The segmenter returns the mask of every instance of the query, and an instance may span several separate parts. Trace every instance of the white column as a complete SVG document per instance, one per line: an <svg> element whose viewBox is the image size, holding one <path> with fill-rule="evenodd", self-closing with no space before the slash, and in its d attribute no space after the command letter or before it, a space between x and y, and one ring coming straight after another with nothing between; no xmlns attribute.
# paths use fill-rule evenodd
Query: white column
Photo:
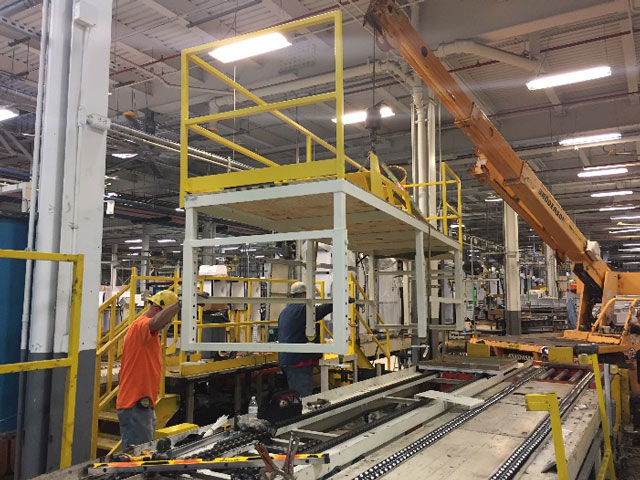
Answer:
<svg viewBox="0 0 640 480"><path fill-rule="evenodd" d="M427 339L428 319L426 295L427 296L425 259L424 254L424 234L421 230L416 230L415 274L416 284L416 304L417 322L418 326L417 331L418 337L422 339Z"/></svg>
<svg viewBox="0 0 640 480"><path fill-rule="evenodd" d="M544 251L546 270L546 276L547 296L556 298L558 297L557 280L557 261L553 249L546 244L544 244Z"/></svg>
<svg viewBox="0 0 640 480"><path fill-rule="evenodd" d="M505 256L505 291L506 297L505 314L507 334L514 335L519 335L521 332L521 319L520 286L518 240L518 217L515 211L505 203L504 206L504 234Z"/></svg>
<svg viewBox="0 0 640 480"><path fill-rule="evenodd" d="M150 230L151 226L148 224L143 224L142 230L142 234L141 239L142 239L140 252L141 264L140 275L145 276L149 275L149 267L150 245ZM143 295L147 294L147 281L143 280L140 284L140 288Z"/></svg>
<svg viewBox="0 0 640 480"><path fill-rule="evenodd" d="M422 86L417 86L413 88L413 101L416 111L417 122L416 135L417 151L415 164L417 171L413 174L418 183L424 183L428 181L427 159L427 144L425 110L423 98L423 91ZM427 187L421 187L417 189L415 197L417 200L416 202L422 214L428 217L428 191Z"/></svg>
<svg viewBox="0 0 640 480"><path fill-rule="evenodd" d="M80 352L75 419L73 463L89 458L91 430L81 426L91 424L97 318L101 269L101 258L108 95L109 51L111 35L112 0L55 0L50 3L48 47L40 54L47 55L45 82L39 194L39 213L36 242L36 250L84 255L84 274L81 309ZM38 378L30 376L27 383L25 429L22 463L24 478L58 466L59 456L65 370L59 369L50 374L50 384L44 373ZM67 351L69 310L71 291L71 267L36 265L32 309L30 347L32 359L65 356Z"/></svg>
<svg viewBox="0 0 640 480"><path fill-rule="evenodd" d="M118 247L117 243L112 245L112 250L110 270L110 285L113 290L117 285L117 275Z"/></svg>
<svg viewBox="0 0 640 480"><path fill-rule="evenodd" d="M346 203L346 193L337 191L333 195L334 205L332 268L333 277L332 284L332 298L334 307L332 315L335 350L337 354L348 354L349 327L348 314L348 285L347 252Z"/></svg>
<svg viewBox="0 0 640 480"><path fill-rule="evenodd" d="M437 118L435 110L436 101L430 93L426 103L426 133L427 153L426 158L427 182L433 182L437 181L436 148L436 126ZM427 217L435 217L437 213L437 187L434 185L427 188ZM437 227L437 221L434 220L430 222L434 227Z"/></svg>

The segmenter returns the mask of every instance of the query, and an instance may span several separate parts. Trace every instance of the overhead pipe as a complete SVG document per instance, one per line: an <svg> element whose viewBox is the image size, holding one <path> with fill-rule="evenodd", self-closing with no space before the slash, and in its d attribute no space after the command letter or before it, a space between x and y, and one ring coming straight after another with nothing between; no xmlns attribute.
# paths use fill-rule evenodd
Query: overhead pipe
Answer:
<svg viewBox="0 0 640 480"><path fill-rule="evenodd" d="M453 42L441 45L434 50L434 54L439 57L443 57L458 54L470 54L489 59L514 66L533 73L538 73L544 70L541 62L528 59L512 53L469 40L458 40Z"/></svg>
<svg viewBox="0 0 640 480"><path fill-rule="evenodd" d="M0 15L9 16L20 11L28 9L38 5L42 3L42 0L15 0L0 8Z"/></svg>

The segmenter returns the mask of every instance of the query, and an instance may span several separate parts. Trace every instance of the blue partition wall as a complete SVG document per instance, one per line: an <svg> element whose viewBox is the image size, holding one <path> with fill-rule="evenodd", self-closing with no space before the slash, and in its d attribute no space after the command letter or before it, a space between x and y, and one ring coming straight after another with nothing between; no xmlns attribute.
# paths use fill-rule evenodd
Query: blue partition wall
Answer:
<svg viewBox="0 0 640 480"><path fill-rule="evenodd" d="M0 364L19 362L22 308L24 289L25 260L0 259ZM18 374L0 375L0 433L15 430L16 426L17 398L18 394ZM26 218L18 217L10 217L0 214L0 248L22 250L26 249L27 241L28 222Z"/></svg>

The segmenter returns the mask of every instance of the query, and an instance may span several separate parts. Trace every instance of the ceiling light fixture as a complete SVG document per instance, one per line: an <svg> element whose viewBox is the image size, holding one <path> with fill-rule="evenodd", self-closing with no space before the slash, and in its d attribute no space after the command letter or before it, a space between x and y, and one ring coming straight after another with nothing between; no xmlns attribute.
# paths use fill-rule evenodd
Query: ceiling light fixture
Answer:
<svg viewBox="0 0 640 480"><path fill-rule="evenodd" d="M530 90L536 90L572 84L596 79L611 76L612 72L610 66L599 66L586 69L549 75L540 76L526 83L527 88Z"/></svg>
<svg viewBox="0 0 640 480"><path fill-rule="evenodd" d="M177 241L174 239L170 239L166 238L168 239L158 239L157 242L160 243L173 243Z"/></svg>
<svg viewBox="0 0 640 480"><path fill-rule="evenodd" d="M364 122L366 120L367 110L362 110L344 114L342 118L344 125ZM380 107L380 114L382 118L390 117L396 115L391 108L387 106ZM332 122L336 123L337 119L332 117Z"/></svg>
<svg viewBox="0 0 640 480"><path fill-rule="evenodd" d="M635 215L631 216L614 216L610 217L612 221L613 220L629 220L640 219L640 215Z"/></svg>
<svg viewBox="0 0 640 480"><path fill-rule="evenodd" d="M275 32L243 40L219 47L210 52L209 55L224 63L228 63L254 56L277 50L290 46L291 44L283 34Z"/></svg>
<svg viewBox="0 0 640 480"><path fill-rule="evenodd" d="M130 240L125 240L124 243L131 244L138 243L142 243L142 239L128 239Z"/></svg>
<svg viewBox="0 0 640 480"><path fill-rule="evenodd" d="M576 137L569 138L559 141L559 145L565 146L584 145L620 139L622 135L618 132L609 133L596 135Z"/></svg>
<svg viewBox="0 0 640 480"><path fill-rule="evenodd" d="M504 200L501 198L488 198L484 200L486 201L484 202L499 202Z"/></svg>
<svg viewBox="0 0 640 480"><path fill-rule="evenodd" d="M604 169L583 171L578 173L577 176L582 178L589 177L603 176L623 174L628 172L628 168L602 168Z"/></svg>
<svg viewBox="0 0 640 480"><path fill-rule="evenodd" d="M640 244L638 243L631 243L629 244L623 244L623 246L628 247L640 247Z"/></svg>
<svg viewBox="0 0 640 480"><path fill-rule="evenodd" d="M640 231L640 228L626 228L628 229L618 230L610 230L609 233L612 234L627 233L632 232L636 232Z"/></svg>
<svg viewBox="0 0 640 480"><path fill-rule="evenodd" d="M141 250L142 248L142 246L133 246L129 247L129 250Z"/></svg>
<svg viewBox="0 0 640 480"><path fill-rule="evenodd" d="M0 121L4 121L18 116L19 115L18 111L12 108L0 108Z"/></svg>
<svg viewBox="0 0 640 480"><path fill-rule="evenodd" d="M603 197L616 196L629 195L633 193L633 191L629 190L621 190L619 191L599 192L593 193L592 192L591 197Z"/></svg>
<svg viewBox="0 0 640 480"><path fill-rule="evenodd" d="M602 212L609 211L613 211L632 210L638 208L637 206L614 206L610 207L603 207L598 210Z"/></svg>
<svg viewBox="0 0 640 480"><path fill-rule="evenodd" d="M179 212L183 212L186 211L182 208L175 208L175 211Z"/></svg>
<svg viewBox="0 0 640 480"><path fill-rule="evenodd" d="M124 159L129 159L138 156L138 153L134 153L132 152L130 153L113 153L112 156L117 158Z"/></svg>

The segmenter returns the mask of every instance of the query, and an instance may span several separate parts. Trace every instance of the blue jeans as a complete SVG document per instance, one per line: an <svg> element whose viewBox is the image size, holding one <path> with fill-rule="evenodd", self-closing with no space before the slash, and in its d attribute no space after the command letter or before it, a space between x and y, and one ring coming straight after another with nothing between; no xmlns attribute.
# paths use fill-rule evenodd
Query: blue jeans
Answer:
<svg viewBox="0 0 640 480"><path fill-rule="evenodd" d="M294 367L282 366L281 367L287 378L289 389L298 392L300 397L305 397L311 395L313 392L313 366Z"/></svg>
<svg viewBox="0 0 640 480"><path fill-rule="evenodd" d="M121 449L124 453L132 450L133 446L153 441L155 438L156 418L154 409L150 407L144 408L136 406L126 409L121 409L117 410L122 441Z"/></svg>

